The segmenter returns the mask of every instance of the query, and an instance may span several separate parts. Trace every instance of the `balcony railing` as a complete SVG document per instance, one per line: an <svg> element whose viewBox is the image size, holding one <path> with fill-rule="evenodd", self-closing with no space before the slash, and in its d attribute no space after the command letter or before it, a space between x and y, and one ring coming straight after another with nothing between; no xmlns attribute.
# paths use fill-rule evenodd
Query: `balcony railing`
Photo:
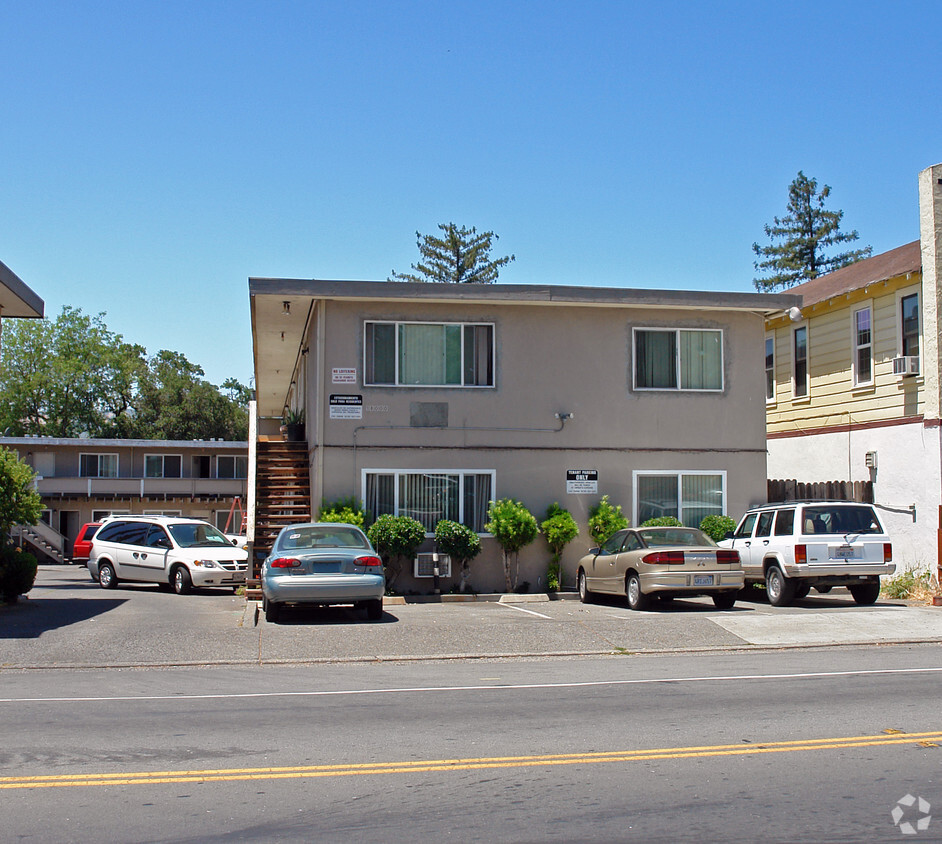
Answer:
<svg viewBox="0 0 942 844"><path fill-rule="evenodd" d="M246 496L247 479L193 478L86 478L64 477L41 477L36 479L36 490L43 496L83 496L91 498L103 496L158 496L181 497L218 496L223 497Z"/></svg>

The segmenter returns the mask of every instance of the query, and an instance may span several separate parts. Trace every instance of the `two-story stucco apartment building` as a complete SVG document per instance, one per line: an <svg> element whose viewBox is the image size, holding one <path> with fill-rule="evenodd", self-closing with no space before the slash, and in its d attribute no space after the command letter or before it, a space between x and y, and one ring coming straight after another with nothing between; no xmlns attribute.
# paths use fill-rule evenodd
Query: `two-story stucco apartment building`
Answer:
<svg viewBox="0 0 942 844"><path fill-rule="evenodd" d="M43 512L42 523L35 528L35 537L23 536L27 542L35 542L36 548L54 559L69 558L73 541L82 525L108 515L128 513L178 515L203 518L233 533L239 533L247 506L248 443L218 440L172 441L168 440L29 437L0 437L0 446L13 450L37 474L36 487L42 498Z"/></svg>
<svg viewBox="0 0 942 844"><path fill-rule="evenodd" d="M605 494L636 524L652 516L673 515L694 526L709 513L737 514L766 497L764 373L757 364L766 318L800 303L793 295L513 285L434 284L253 278L249 281L258 413L250 440L250 463L254 466L254 450L275 438L285 409L304 409L313 512L323 502L355 495L371 514L408 514L422 521L430 536L439 518L459 520L483 535L483 552L472 566L471 587L486 591L503 587L500 549L484 528L489 501L503 497L521 501L541 522L553 501L571 511L582 529L563 557L565 583L572 586L576 561L590 545L586 527L589 508ZM540 537L521 554L520 580L542 592L549 553ZM396 586L427 591L429 584L404 576ZM259 489L266 472L259 464Z"/></svg>
<svg viewBox="0 0 942 844"><path fill-rule="evenodd" d="M781 313L768 320L766 339L766 392L770 478L815 482L832 481L873 481L873 498L893 539L898 568L934 569L939 559L939 508L942 503L942 360L939 348L942 301L942 164L919 173L920 239L790 289L802 297L801 318L793 321Z"/></svg>

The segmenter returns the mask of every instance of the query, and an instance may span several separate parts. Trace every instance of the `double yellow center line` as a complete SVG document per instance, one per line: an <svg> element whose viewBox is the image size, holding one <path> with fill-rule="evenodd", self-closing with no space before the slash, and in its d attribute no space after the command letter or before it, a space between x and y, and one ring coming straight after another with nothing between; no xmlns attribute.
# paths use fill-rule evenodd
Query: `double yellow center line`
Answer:
<svg viewBox="0 0 942 844"><path fill-rule="evenodd" d="M364 763L351 764L180 771L131 772L0 777L0 789L18 789L220 782L242 780L262 780L459 771L565 765L641 762L704 757L742 756L769 753L780 753L913 744L924 747L937 747L942 740L942 731L914 733L886 730L882 734L805 740L632 750L584 753Z"/></svg>

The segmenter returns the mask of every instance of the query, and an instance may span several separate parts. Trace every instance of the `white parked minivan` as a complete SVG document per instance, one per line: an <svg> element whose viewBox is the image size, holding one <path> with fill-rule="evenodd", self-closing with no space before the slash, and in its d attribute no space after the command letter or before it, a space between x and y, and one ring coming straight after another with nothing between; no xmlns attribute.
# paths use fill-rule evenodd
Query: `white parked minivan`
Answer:
<svg viewBox="0 0 942 844"><path fill-rule="evenodd" d="M226 586L237 588L245 583L248 561L247 550L236 545L214 526L201 519L161 516L126 516L113 516L105 520L93 539L88 564L90 574L103 588L112 589L121 581L150 582L173 588L177 594L187 594L193 587Z"/></svg>

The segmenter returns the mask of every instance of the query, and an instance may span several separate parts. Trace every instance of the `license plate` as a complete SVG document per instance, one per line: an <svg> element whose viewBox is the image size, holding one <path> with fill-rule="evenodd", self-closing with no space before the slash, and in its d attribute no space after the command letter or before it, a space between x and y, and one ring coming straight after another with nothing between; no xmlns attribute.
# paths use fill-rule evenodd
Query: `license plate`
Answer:
<svg viewBox="0 0 942 844"><path fill-rule="evenodd" d="M714 575L695 575L693 583L694 586L712 586L714 583Z"/></svg>
<svg viewBox="0 0 942 844"><path fill-rule="evenodd" d="M841 559L853 559L855 556L855 550L853 546L849 545L845 545L839 546L835 549L835 557Z"/></svg>

